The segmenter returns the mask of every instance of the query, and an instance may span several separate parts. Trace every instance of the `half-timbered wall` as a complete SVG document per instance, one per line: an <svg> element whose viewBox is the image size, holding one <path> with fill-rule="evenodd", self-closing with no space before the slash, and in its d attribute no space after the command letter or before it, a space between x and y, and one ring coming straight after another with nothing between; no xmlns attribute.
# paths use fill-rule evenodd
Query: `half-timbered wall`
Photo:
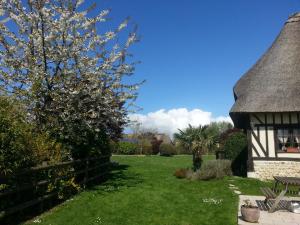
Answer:
<svg viewBox="0 0 300 225"><path fill-rule="evenodd" d="M249 153L250 162L252 159L252 165L248 174L250 176L264 179L271 178L276 175L282 175L286 172L286 176L300 176L300 153L286 153L278 151L278 145L277 136L276 130L280 127L287 126L296 127L300 127L300 113L255 113L250 115L250 126L248 132L248 140L250 155Z"/></svg>

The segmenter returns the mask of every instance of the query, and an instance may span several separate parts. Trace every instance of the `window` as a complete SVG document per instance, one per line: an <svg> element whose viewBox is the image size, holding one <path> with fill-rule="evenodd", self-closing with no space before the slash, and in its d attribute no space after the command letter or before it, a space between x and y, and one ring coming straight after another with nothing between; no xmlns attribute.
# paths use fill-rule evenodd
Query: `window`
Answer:
<svg viewBox="0 0 300 225"><path fill-rule="evenodd" d="M300 152L300 128L280 128L278 129L277 129L278 151L279 152L295 153Z"/></svg>

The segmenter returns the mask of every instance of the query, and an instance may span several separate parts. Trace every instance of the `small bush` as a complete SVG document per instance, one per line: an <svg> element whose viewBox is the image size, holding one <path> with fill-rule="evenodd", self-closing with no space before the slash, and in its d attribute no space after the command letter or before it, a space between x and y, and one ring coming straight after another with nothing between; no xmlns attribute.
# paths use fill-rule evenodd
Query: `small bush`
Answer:
<svg viewBox="0 0 300 225"><path fill-rule="evenodd" d="M33 166L36 164L34 156L34 153L28 144L28 139L31 138L31 129L30 125L26 121L25 117L25 112L22 108L21 104L11 99L5 97L1 97L0 100L0 175L1 173L5 174L12 173L23 168Z"/></svg>
<svg viewBox="0 0 300 225"><path fill-rule="evenodd" d="M56 191L58 192L58 199L67 199L69 198L80 191L81 189L80 185L75 182L75 178L73 177L66 179L62 179L62 176L66 176L69 175L67 170L63 171L63 170L56 174L56 176L57 176L55 180L52 179L52 182L49 183L47 187L47 192L51 192Z"/></svg>
<svg viewBox="0 0 300 225"><path fill-rule="evenodd" d="M171 156L176 154L176 150L174 145L170 144L161 144L160 147L160 155L163 156Z"/></svg>
<svg viewBox="0 0 300 225"><path fill-rule="evenodd" d="M118 145L118 149L117 153L119 154L130 155L137 154L139 149L139 146L137 144L128 142L119 142Z"/></svg>
<svg viewBox="0 0 300 225"><path fill-rule="evenodd" d="M151 141L152 149L152 153L156 155L157 153L158 155L160 148L161 143L162 145L163 140L160 140L155 137L153 137Z"/></svg>
<svg viewBox="0 0 300 225"><path fill-rule="evenodd" d="M109 145L110 145L111 152L114 154L117 154L118 152L118 143L114 141L110 141Z"/></svg>
<svg viewBox="0 0 300 225"><path fill-rule="evenodd" d="M192 154L191 151L184 147L180 145L175 145L175 149L177 154L186 154L191 155Z"/></svg>
<svg viewBox="0 0 300 225"><path fill-rule="evenodd" d="M190 172L193 172L189 169L183 168L179 168L181 169L178 169L175 171L174 176L176 176L176 177L181 179L183 178L187 178Z"/></svg>
<svg viewBox="0 0 300 225"><path fill-rule="evenodd" d="M152 155L153 154L152 149L152 145L150 144L146 144L141 146L141 150L142 154L148 155Z"/></svg>
<svg viewBox="0 0 300 225"><path fill-rule="evenodd" d="M203 180L218 179L222 178L226 176L230 176L232 175L231 166L231 161L229 160L211 160L206 162L202 165L202 166L200 170L198 170L192 175L191 179L196 180Z"/></svg>

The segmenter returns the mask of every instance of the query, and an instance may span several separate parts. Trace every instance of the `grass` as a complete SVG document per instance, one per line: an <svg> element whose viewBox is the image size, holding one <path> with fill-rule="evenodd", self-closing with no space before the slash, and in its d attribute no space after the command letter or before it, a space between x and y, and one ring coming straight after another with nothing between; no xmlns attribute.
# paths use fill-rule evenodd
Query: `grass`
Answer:
<svg viewBox="0 0 300 225"><path fill-rule="evenodd" d="M92 225L96 224L111 225L209 225L232 225L237 223L236 217L238 200L238 196L231 191L228 187L230 183L237 185L243 194L259 194L259 187L266 184L256 180L236 177L229 177L221 180L203 181L191 181L184 179L178 179L172 175L177 168L191 167L191 156L159 157L161 156L113 156L113 160L119 162L120 165L118 169L113 171L112 178L103 184L81 193L76 196L72 199L36 218L34 224L33 219L25 224L32 224L55 225ZM206 156L206 160L211 159L211 156Z"/></svg>

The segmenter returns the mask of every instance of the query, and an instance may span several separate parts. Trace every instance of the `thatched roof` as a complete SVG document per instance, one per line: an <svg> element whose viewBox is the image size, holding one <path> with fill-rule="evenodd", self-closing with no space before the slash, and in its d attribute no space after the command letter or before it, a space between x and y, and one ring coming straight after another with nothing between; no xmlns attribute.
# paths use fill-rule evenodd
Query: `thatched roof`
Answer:
<svg viewBox="0 0 300 225"><path fill-rule="evenodd" d="M298 13L293 15L288 19L279 35L271 46L267 51L248 72L241 77L234 87L234 92L235 102L230 112L230 114L236 124L240 124L240 116L253 112L291 112L300 111L300 13Z"/></svg>

